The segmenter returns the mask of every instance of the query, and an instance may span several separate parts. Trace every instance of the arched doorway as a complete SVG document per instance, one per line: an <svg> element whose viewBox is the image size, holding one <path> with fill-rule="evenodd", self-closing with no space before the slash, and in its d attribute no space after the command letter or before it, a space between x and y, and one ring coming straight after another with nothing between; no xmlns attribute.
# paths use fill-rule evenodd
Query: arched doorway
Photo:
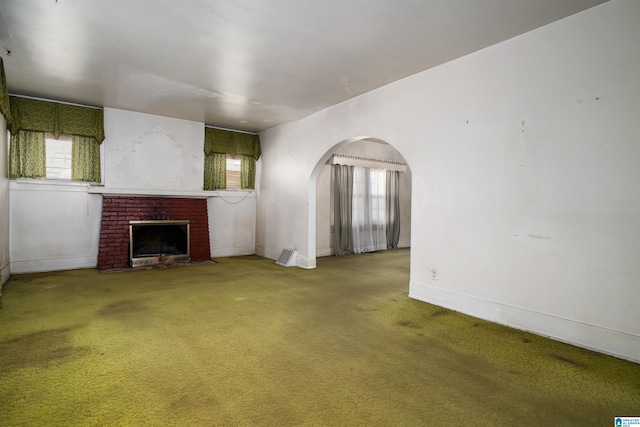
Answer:
<svg viewBox="0 0 640 427"><path fill-rule="evenodd" d="M406 163L406 173L401 173L402 181L401 185L402 199L401 215L402 219L400 247L410 247L411 201L411 170L409 164L398 150L386 141L372 137L362 136L345 140L335 145L325 153L316 165L311 175L309 183L309 211L308 248L309 259L315 268L317 256L333 255L330 232L330 196L329 191L330 167L327 163L335 153L346 153L365 158L399 161Z"/></svg>

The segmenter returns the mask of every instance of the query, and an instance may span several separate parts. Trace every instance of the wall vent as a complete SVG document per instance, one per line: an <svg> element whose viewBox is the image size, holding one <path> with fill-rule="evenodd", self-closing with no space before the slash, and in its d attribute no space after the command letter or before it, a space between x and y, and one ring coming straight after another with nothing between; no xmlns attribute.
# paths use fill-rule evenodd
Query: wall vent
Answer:
<svg viewBox="0 0 640 427"><path fill-rule="evenodd" d="M287 267L294 266L295 266L296 262L296 259L297 251L293 249L288 249L284 248L282 252L277 261L276 260L276 264Z"/></svg>

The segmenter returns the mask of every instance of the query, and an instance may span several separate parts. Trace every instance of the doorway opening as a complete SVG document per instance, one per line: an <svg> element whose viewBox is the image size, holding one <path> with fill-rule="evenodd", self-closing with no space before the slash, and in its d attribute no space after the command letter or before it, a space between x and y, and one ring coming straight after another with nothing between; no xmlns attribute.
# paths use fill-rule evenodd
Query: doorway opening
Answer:
<svg viewBox="0 0 640 427"><path fill-rule="evenodd" d="M376 138L364 137L359 137L343 141L328 150L315 167L311 177L309 192L309 253L314 265L316 257L335 255L334 234L335 215L333 201L333 184L332 164L339 162L334 160L336 157L353 159L355 164L373 169L400 169L396 166L402 165L402 171L399 175L400 221L400 229L397 248L410 248L411 242L411 169L400 152L394 147L385 141Z"/></svg>

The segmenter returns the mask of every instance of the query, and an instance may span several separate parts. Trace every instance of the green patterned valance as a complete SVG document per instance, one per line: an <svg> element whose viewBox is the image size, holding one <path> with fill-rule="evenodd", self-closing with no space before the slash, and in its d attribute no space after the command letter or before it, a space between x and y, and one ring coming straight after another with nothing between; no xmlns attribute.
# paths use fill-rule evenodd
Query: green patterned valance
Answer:
<svg viewBox="0 0 640 427"><path fill-rule="evenodd" d="M104 114L102 109L77 106L47 101L11 96L11 116L13 120L9 126L11 134L15 134L22 130L38 132L52 132L57 139L62 134L94 138L100 144L104 139Z"/></svg>
<svg viewBox="0 0 640 427"><path fill-rule="evenodd" d="M213 153L250 156L257 160L261 153L259 136L251 134L211 128L205 128L205 135L204 150L207 155Z"/></svg>
<svg viewBox="0 0 640 427"><path fill-rule="evenodd" d="M6 119L7 123L11 123L12 121L8 91L5 75L4 67L2 58L0 56L0 112Z"/></svg>

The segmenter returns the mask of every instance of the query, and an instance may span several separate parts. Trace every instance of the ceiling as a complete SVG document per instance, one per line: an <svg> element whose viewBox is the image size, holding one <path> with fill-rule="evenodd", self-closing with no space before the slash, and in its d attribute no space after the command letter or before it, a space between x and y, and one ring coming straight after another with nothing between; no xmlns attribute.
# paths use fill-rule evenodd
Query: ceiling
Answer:
<svg viewBox="0 0 640 427"><path fill-rule="evenodd" d="M219 127L256 132L297 119L402 78L505 40L604 2L603 0L152 0L0 0L0 54L3 58L9 93L90 105L111 107L197 121Z"/></svg>

